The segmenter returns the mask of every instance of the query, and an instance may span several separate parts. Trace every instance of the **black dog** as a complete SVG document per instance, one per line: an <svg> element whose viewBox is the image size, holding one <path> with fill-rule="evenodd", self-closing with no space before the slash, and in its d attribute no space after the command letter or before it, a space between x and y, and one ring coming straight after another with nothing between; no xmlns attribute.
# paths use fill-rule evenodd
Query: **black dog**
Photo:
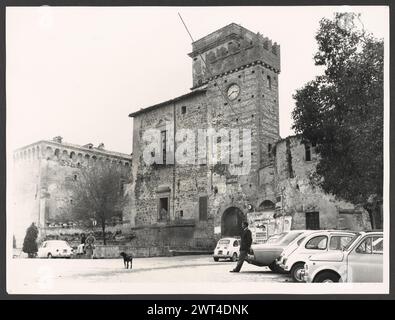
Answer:
<svg viewBox="0 0 395 320"><path fill-rule="evenodd" d="M121 256L123 257L125 268L128 269L129 265L130 262L130 269L132 269L133 255L131 254L126 254L125 252L121 252L120 255Z"/></svg>

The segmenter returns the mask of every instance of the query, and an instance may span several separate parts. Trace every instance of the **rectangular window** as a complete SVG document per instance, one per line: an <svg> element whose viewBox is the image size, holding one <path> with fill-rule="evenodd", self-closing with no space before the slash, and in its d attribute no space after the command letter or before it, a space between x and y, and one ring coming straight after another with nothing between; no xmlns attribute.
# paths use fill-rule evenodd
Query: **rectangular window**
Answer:
<svg viewBox="0 0 395 320"><path fill-rule="evenodd" d="M158 220L160 221L164 221L168 220L168 213L169 209L168 202L168 197L162 197L164 198L159 198L159 213Z"/></svg>
<svg viewBox="0 0 395 320"><path fill-rule="evenodd" d="M121 179L120 184L120 192L123 193L124 191L124 186L126 182L124 179Z"/></svg>
<svg viewBox="0 0 395 320"><path fill-rule="evenodd" d="M270 91L272 89L272 85L271 78L268 74L267 79L267 87Z"/></svg>
<svg viewBox="0 0 395 320"><path fill-rule="evenodd" d="M186 114L186 106L182 106L181 108L181 112L182 114Z"/></svg>
<svg viewBox="0 0 395 320"><path fill-rule="evenodd" d="M221 161L221 137L217 137L216 145L217 151L217 160L218 162Z"/></svg>
<svg viewBox="0 0 395 320"><path fill-rule="evenodd" d="M305 144L305 161L311 161L311 149L309 144Z"/></svg>
<svg viewBox="0 0 395 320"><path fill-rule="evenodd" d="M268 147L268 155L270 159L271 156L272 146L269 142Z"/></svg>
<svg viewBox="0 0 395 320"><path fill-rule="evenodd" d="M377 237L373 237L372 244L372 253L375 254L383 254L383 237L379 237L381 236Z"/></svg>
<svg viewBox="0 0 395 320"><path fill-rule="evenodd" d="M200 221L204 221L207 220L207 196L201 196L203 197L199 197L199 219Z"/></svg>
<svg viewBox="0 0 395 320"><path fill-rule="evenodd" d="M318 230L320 229L319 218L319 212L306 212L306 230Z"/></svg>
<svg viewBox="0 0 395 320"><path fill-rule="evenodd" d="M332 250L343 250L348 244L353 237L351 236L346 236L342 235L344 236L332 236L330 240L329 249Z"/></svg>
<svg viewBox="0 0 395 320"><path fill-rule="evenodd" d="M161 141L162 155L163 159L162 157L163 164L166 164L166 147L167 147L166 145L167 141L166 130L162 131L161 132Z"/></svg>
<svg viewBox="0 0 395 320"><path fill-rule="evenodd" d="M356 248L356 252L358 253L365 254L371 254L372 252L372 237L368 237Z"/></svg>

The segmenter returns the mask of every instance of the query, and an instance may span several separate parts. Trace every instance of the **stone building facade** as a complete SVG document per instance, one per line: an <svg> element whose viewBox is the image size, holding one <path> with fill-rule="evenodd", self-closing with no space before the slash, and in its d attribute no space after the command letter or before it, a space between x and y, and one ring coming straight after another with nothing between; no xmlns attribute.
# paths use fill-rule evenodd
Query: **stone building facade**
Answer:
<svg viewBox="0 0 395 320"><path fill-rule="evenodd" d="M97 163L105 162L117 164L124 173L125 183L129 183L132 160L131 155L105 150L104 144L94 147L91 143L81 146L63 142L61 137L56 137L52 140L43 140L13 151L13 168L10 180L12 193L10 208L15 239L18 247L22 244L26 229L33 221L38 226L40 233L40 239L49 234L58 234L62 232L82 232L72 218L69 210L72 199L71 195L72 185L78 177L80 168Z"/></svg>
<svg viewBox="0 0 395 320"><path fill-rule="evenodd" d="M135 236L133 242L135 246L166 246L170 248L193 248L212 249L218 237L239 235L242 220L250 220L256 241L265 239L268 235L288 229L325 228L347 228L360 229L369 228L369 219L365 211L314 188L309 182L309 174L314 171L316 162L312 146L304 145L296 136L281 140L279 134L278 77L280 73L280 46L269 39L232 23L194 42L189 55L192 59L193 86L188 94L139 110L129 115L133 118L133 151L132 180L130 187L131 205L124 213L125 230L131 230ZM235 174L226 162L210 163L211 157L225 154L222 142L236 140L241 145L248 144L243 138L220 134L221 129L250 130L250 150L240 150L237 155L231 154L231 159L237 158L239 167L250 161L250 169L242 174ZM177 161L177 153L185 144L185 139L179 136L181 129L192 129L193 142L199 141L199 131L213 129L217 134L212 142L203 150L195 143L190 143L190 148L183 153L192 152L192 160L185 164ZM151 151L151 156L161 160L151 164L147 163L145 156L149 145L144 135L149 129L154 129L158 134L159 149ZM306 159L306 147L312 158Z"/></svg>
<svg viewBox="0 0 395 320"><path fill-rule="evenodd" d="M312 182L318 160L318 156L315 152L315 147L308 143L303 143L301 139L296 136L291 136L277 142L273 151L275 155L274 172L274 188L277 196L276 207L276 211L281 216L287 216L292 217L290 228L295 229L334 229L367 230L371 229L370 219L367 211L346 201L337 198L331 194L324 193L322 189Z"/></svg>

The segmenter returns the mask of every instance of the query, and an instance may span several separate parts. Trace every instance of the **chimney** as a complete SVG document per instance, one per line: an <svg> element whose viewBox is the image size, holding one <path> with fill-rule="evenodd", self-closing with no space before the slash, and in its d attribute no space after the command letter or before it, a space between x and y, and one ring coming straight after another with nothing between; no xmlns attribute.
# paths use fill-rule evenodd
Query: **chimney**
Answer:
<svg viewBox="0 0 395 320"><path fill-rule="evenodd" d="M105 149L104 148L104 143L100 143L97 148L101 150Z"/></svg>
<svg viewBox="0 0 395 320"><path fill-rule="evenodd" d="M52 140L58 143L62 143L62 139L63 139L61 136L57 136L52 139Z"/></svg>
<svg viewBox="0 0 395 320"><path fill-rule="evenodd" d="M88 143L88 144L82 146L85 148L92 149L93 148L93 144L92 143Z"/></svg>

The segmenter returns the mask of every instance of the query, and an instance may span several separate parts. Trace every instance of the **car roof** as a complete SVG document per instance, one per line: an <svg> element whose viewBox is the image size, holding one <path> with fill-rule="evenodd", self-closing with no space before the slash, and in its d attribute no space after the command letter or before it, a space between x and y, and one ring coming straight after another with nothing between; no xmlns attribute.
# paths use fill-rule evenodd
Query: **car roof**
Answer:
<svg viewBox="0 0 395 320"><path fill-rule="evenodd" d="M383 231L373 230L366 230L368 231L363 231L355 232L361 235L374 234L383 235Z"/></svg>
<svg viewBox="0 0 395 320"><path fill-rule="evenodd" d="M309 232L308 235L321 234L330 234L334 233L347 234L356 234L359 232L347 230L338 230L332 229L330 230L312 230L312 232Z"/></svg>

